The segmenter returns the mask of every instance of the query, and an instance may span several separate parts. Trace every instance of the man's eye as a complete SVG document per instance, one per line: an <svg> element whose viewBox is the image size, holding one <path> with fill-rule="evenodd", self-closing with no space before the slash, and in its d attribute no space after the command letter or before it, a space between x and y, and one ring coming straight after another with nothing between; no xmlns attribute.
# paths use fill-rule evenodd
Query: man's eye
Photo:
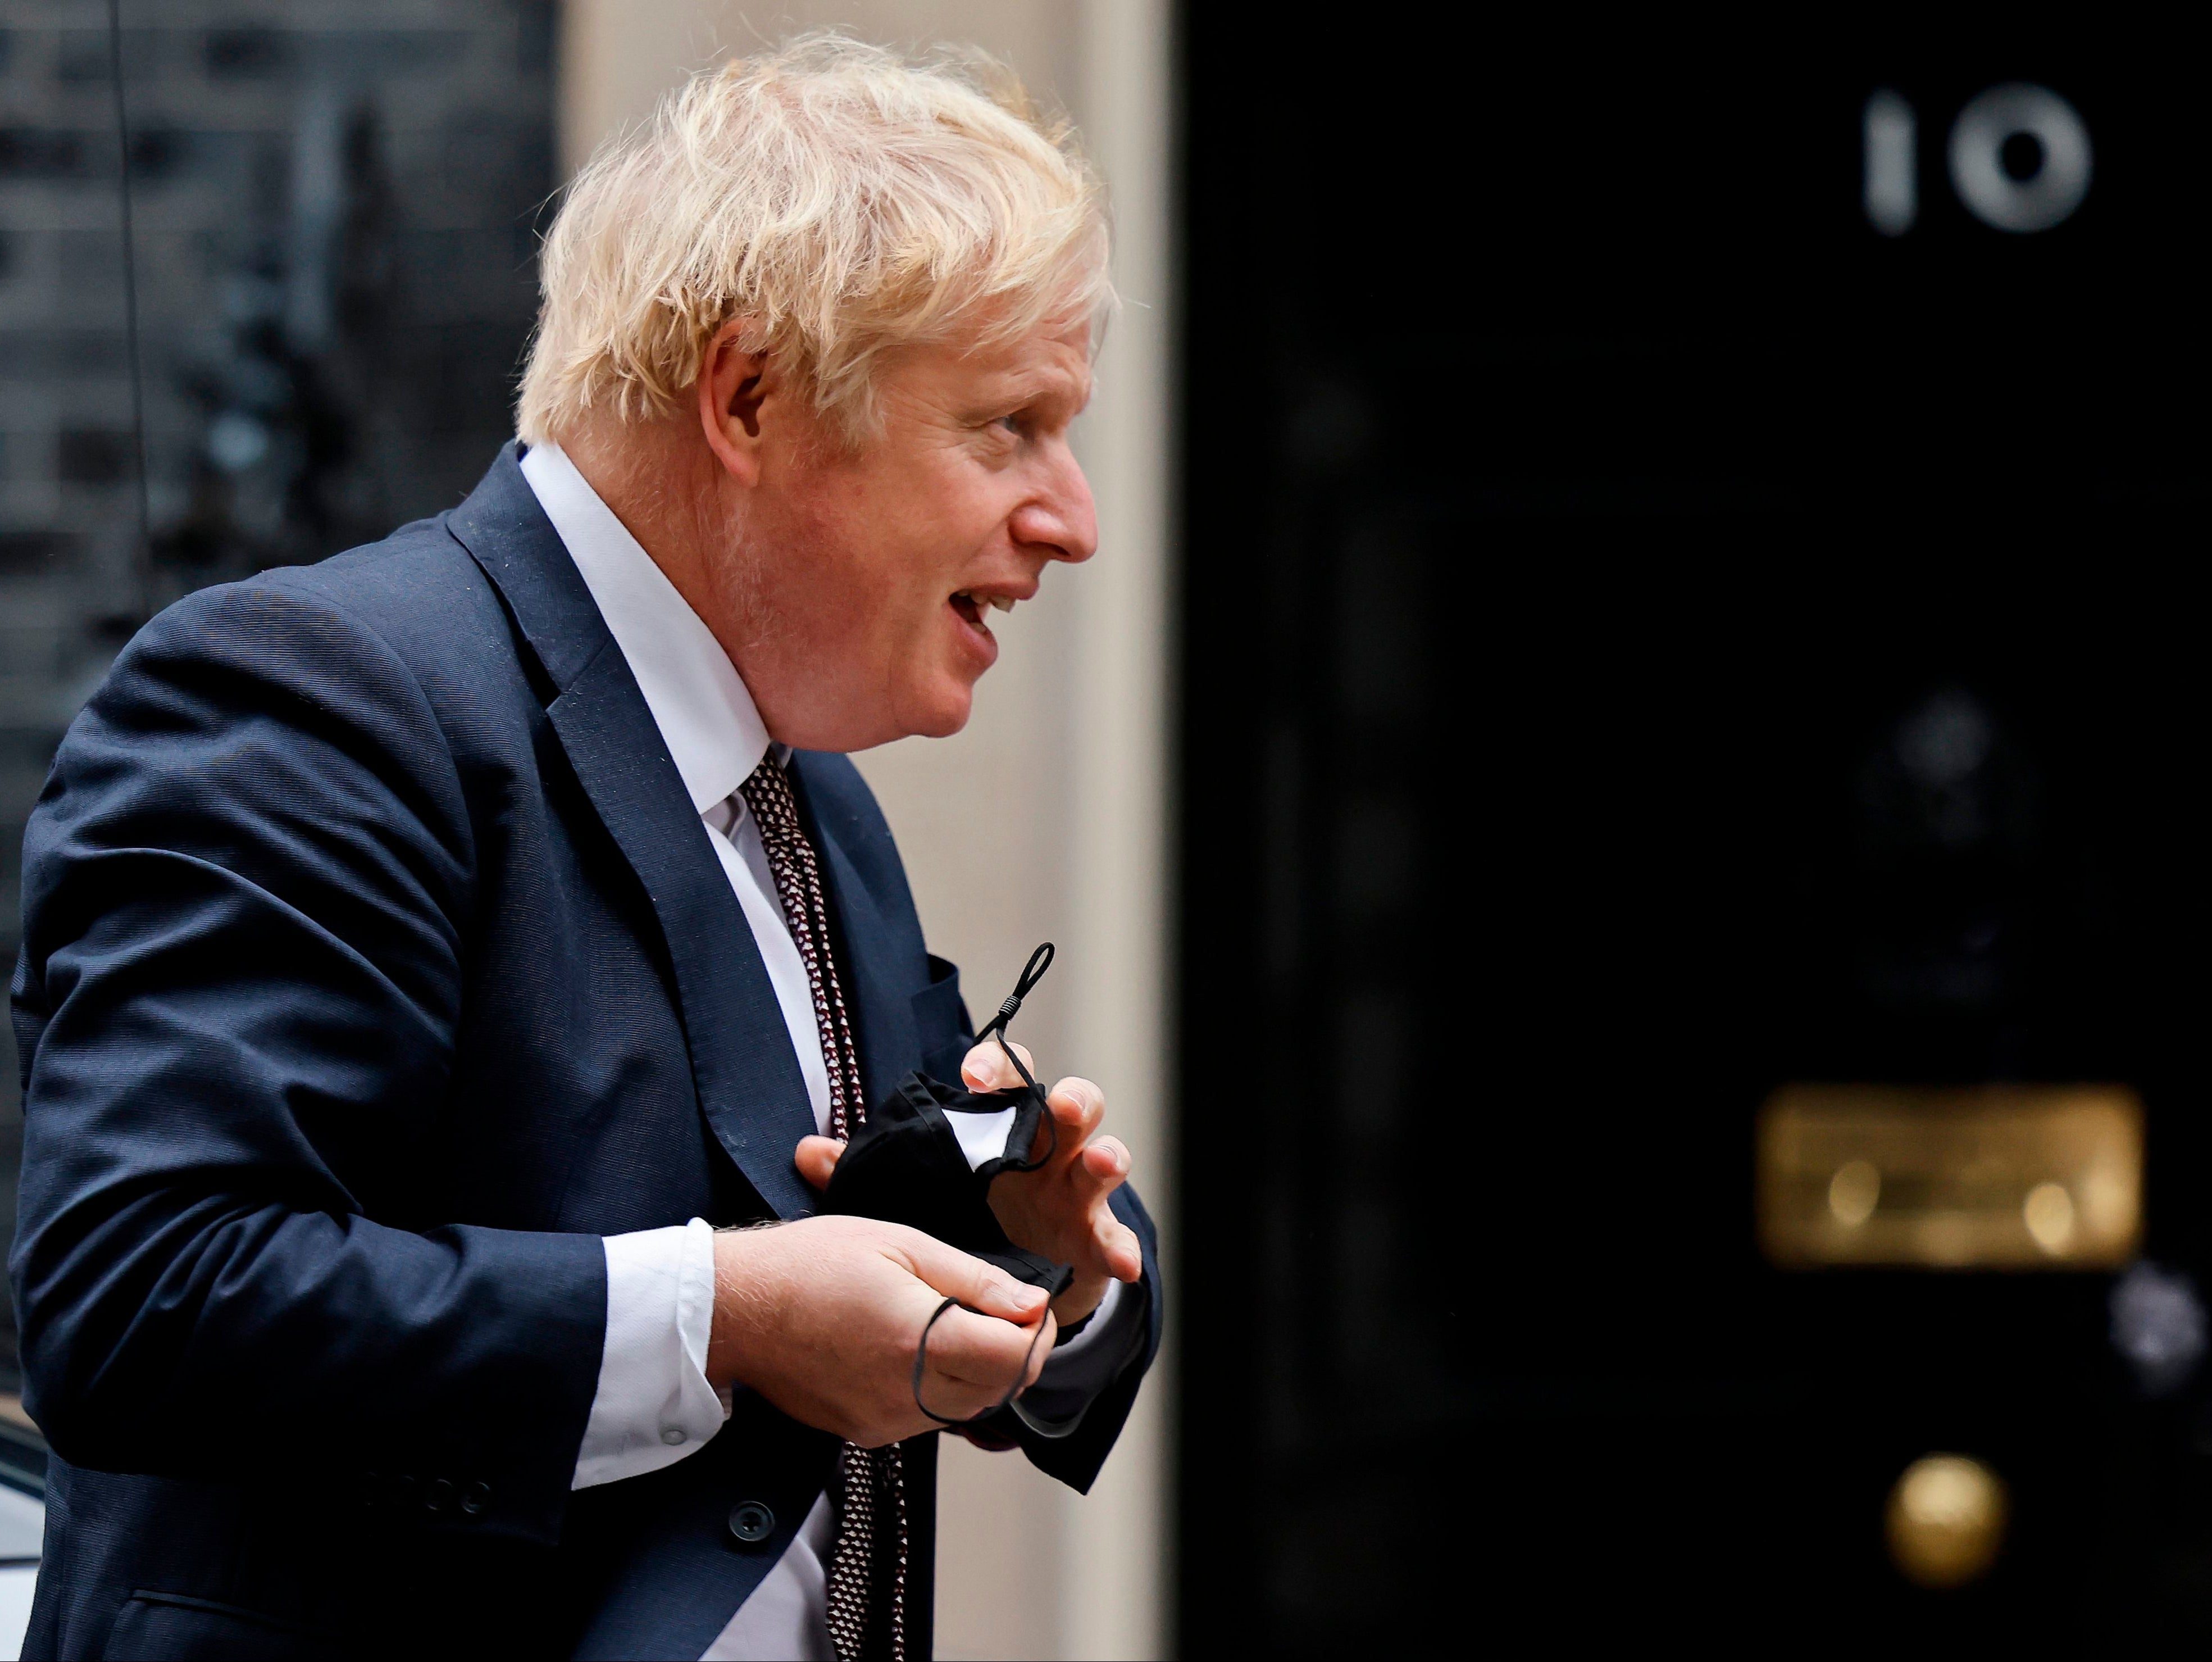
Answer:
<svg viewBox="0 0 2212 1662"><path fill-rule="evenodd" d="M1020 413L1017 412L998 417L995 424L1008 432L1018 435L1022 432L1023 418Z"/></svg>

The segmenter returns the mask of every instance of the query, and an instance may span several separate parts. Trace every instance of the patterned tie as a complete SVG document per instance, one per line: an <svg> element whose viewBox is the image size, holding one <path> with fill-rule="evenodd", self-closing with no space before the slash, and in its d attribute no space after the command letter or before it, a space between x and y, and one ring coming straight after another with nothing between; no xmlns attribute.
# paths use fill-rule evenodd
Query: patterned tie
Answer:
<svg viewBox="0 0 2212 1662"><path fill-rule="evenodd" d="M884 1657L904 1662L903 1604L909 1549L902 1458L897 1444L871 1452L848 1442L840 1454L840 1521L827 1586L827 1622L839 1662ZM785 771L771 751L739 789L759 829L781 903L807 977L828 1077L830 1134L842 1142L865 1122L866 1101L853 1034L832 953L826 903L815 851L805 836Z"/></svg>

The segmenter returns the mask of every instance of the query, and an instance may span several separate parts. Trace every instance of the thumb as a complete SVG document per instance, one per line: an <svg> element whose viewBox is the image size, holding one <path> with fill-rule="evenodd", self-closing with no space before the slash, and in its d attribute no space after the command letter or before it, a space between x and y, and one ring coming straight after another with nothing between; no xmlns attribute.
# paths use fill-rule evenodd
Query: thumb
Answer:
<svg viewBox="0 0 2212 1662"><path fill-rule="evenodd" d="M913 1274L940 1294L951 1297L971 1311L1026 1327L1047 1310L1050 1300L1042 1289L1023 1283L994 1265L946 1245L919 1232L910 1232L901 1244Z"/></svg>
<svg viewBox="0 0 2212 1662"><path fill-rule="evenodd" d="M1014 1088L1022 1083L1020 1074L995 1042L981 1042L971 1049L963 1058L961 1070L963 1081L972 1091L985 1093ZM1011 1048L1021 1056L1022 1064L1035 1072L1035 1060L1028 1048L1015 1043Z"/></svg>
<svg viewBox="0 0 2212 1662"><path fill-rule="evenodd" d="M833 1138L819 1135L810 1135L801 1139L796 1148L794 1165L803 1178L817 1190L826 1189L845 1147Z"/></svg>

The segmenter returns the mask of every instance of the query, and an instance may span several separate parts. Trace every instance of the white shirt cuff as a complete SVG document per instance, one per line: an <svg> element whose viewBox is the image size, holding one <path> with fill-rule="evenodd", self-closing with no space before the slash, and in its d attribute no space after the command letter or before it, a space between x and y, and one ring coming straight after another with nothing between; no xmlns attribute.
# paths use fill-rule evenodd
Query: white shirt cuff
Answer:
<svg viewBox="0 0 2212 1662"><path fill-rule="evenodd" d="M1066 1437L1079 1428L1092 1402L1113 1384L1141 1347L1150 1310L1149 1297L1139 1287L1112 1281L1086 1329L1054 1352L1036 1384L1012 1405L1014 1414L1034 1432L1050 1438Z"/></svg>
<svg viewBox="0 0 2212 1662"><path fill-rule="evenodd" d="M607 1323L599 1378L571 1488L593 1487L659 1470L696 1451L720 1430L729 1411L726 1403L708 1384L704 1369L714 1301L714 1231L697 1217L686 1224L604 1238L607 1276Z"/></svg>
<svg viewBox="0 0 2212 1662"><path fill-rule="evenodd" d="M1104 1292L1084 1329L1064 1343L1056 1347L1047 1361L1039 1380L1054 1378L1056 1371L1064 1374L1076 1370L1069 1365L1081 1365L1090 1349L1096 1348L1102 1336L1115 1326L1115 1313L1125 1296L1126 1284L1115 1280L1109 1280Z"/></svg>

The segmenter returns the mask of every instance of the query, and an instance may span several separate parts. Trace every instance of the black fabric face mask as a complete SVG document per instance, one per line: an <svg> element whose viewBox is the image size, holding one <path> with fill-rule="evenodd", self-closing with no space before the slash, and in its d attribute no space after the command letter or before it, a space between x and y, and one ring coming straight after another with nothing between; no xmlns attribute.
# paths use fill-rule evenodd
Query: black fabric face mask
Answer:
<svg viewBox="0 0 2212 1662"><path fill-rule="evenodd" d="M977 1039L995 1039L1024 1081L1020 1087L979 1093L910 1072L884 1102L869 1106L865 1124L848 1142L820 1202L823 1213L869 1217L915 1227L1056 1297L1073 1281L1073 1269L1016 1246L1005 1234L988 1203L989 1184L999 1175L1031 1171L1048 1161L1056 1150L1057 1133L1043 1091L1006 1039L1006 1026L1053 961L1054 947L1048 941L1034 952L1015 989ZM1003 1154L971 1168L949 1115L1001 1114L1014 1110ZM945 1426L972 1423L937 1414L921 1398L929 1330L958 1300L946 1297L926 1325L918 1347L913 1376L914 1399L923 1414ZM1025 1159L1043 1127L1048 1144L1035 1160ZM1020 1375L1000 1403L976 1420L1008 1405L1020 1385Z"/></svg>

